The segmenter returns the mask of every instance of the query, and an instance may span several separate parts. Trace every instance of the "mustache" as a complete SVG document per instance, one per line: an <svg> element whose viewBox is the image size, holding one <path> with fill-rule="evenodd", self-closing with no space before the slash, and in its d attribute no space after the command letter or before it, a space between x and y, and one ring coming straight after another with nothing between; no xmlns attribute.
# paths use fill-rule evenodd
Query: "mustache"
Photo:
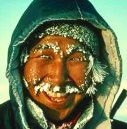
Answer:
<svg viewBox="0 0 127 129"><path fill-rule="evenodd" d="M34 84L34 89L36 94L40 92L46 91L44 92L51 91L55 93L64 93L68 94L75 93L83 93L85 91L85 87L84 89L85 85L83 84L79 86L76 86L75 84L71 82L67 82L61 85L53 85L49 83L44 82L38 83L35 85Z"/></svg>

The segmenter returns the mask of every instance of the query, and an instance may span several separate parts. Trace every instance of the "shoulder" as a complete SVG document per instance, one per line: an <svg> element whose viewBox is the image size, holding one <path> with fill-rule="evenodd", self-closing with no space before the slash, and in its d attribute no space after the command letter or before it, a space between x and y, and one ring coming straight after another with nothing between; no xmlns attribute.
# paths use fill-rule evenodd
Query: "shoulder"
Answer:
<svg viewBox="0 0 127 129"><path fill-rule="evenodd" d="M0 105L0 112L2 109L5 110L3 109L11 105L10 102L10 100L9 100L1 104Z"/></svg>
<svg viewBox="0 0 127 129"><path fill-rule="evenodd" d="M13 118L11 105L10 101L8 101L2 104L0 104L0 129L2 126L2 129L8 129L5 127L9 127L9 129L13 129L10 127L12 126L11 123L13 122Z"/></svg>
<svg viewBox="0 0 127 129"><path fill-rule="evenodd" d="M4 116L1 115L5 115L11 108L11 104L10 101L6 101L8 102L4 102L3 104L0 104L0 118Z"/></svg>

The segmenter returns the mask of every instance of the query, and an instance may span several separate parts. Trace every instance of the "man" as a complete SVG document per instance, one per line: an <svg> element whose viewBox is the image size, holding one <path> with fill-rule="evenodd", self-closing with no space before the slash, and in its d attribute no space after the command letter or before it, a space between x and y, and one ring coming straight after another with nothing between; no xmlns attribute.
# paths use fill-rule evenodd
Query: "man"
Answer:
<svg viewBox="0 0 127 129"><path fill-rule="evenodd" d="M1 127L8 129L73 129L71 128L78 129L111 129L110 115L111 107L114 98L120 84L121 76L121 60L117 43L114 33L107 24L100 16L89 2L85 0L72 0L68 1L64 0L56 0L52 1L44 0L35 0L28 8L20 20L13 34L10 46L9 47L7 74L10 84L10 101L1 106L2 117L0 123Z"/></svg>

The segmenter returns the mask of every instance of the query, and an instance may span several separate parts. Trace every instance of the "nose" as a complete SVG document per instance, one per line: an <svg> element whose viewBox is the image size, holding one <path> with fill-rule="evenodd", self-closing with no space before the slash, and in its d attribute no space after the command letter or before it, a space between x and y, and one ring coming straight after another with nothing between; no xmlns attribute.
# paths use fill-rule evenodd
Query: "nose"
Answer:
<svg viewBox="0 0 127 129"><path fill-rule="evenodd" d="M68 77L68 72L66 64L66 62L62 59L58 60L52 65L52 67L51 72L49 73L51 73L49 77L51 82L56 85L61 85L65 83L67 81Z"/></svg>

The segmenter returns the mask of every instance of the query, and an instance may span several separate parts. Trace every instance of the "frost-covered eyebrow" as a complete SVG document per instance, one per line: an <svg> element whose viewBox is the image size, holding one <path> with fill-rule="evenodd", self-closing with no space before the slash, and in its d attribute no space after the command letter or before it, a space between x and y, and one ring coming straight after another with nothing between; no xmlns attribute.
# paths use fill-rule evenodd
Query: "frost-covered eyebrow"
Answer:
<svg viewBox="0 0 127 129"><path fill-rule="evenodd" d="M35 47L35 48L31 51L35 53L35 52L39 50L50 49L54 49L52 50L56 53L59 52L60 48L56 42L56 44L52 43L47 43L49 44L40 44Z"/></svg>
<svg viewBox="0 0 127 129"><path fill-rule="evenodd" d="M61 50L60 45L59 47L58 43L53 44L55 43L48 43L46 44L40 44L35 47L35 48L31 51L35 53L36 52L39 50L50 49L51 49L56 53L60 52ZM86 48L82 45L78 45L70 44L69 46L69 43L66 49L66 54L69 55L75 52L82 52L84 54L90 53L85 49Z"/></svg>
<svg viewBox="0 0 127 129"><path fill-rule="evenodd" d="M68 45L68 49L66 51L67 54L71 54L75 52L82 52L84 54L88 53L88 50L87 52L83 45L75 45L71 44L73 45Z"/></svg>

